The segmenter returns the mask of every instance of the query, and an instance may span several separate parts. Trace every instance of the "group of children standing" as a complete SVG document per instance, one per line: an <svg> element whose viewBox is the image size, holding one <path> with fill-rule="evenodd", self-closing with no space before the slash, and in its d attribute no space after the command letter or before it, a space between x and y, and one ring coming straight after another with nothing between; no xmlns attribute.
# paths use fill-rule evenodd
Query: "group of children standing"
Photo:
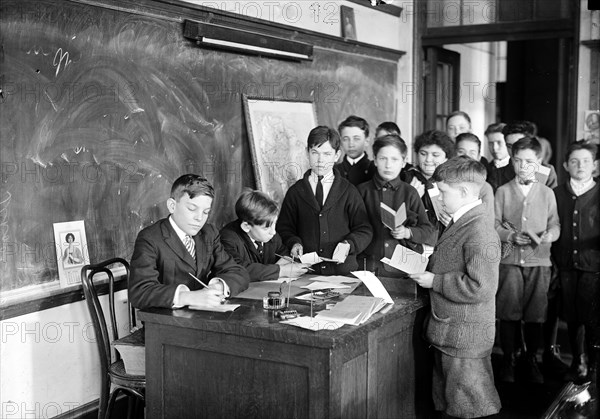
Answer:
<svg viewBox="0 0 600 419"><path fill-rule="evenodd" d="M431 307L425 334L434 350L433 398L436 410L455 417L480 417L497 413L501 409L490 362L497 318L504 359L499 379L514 382L517 354L524 353L528 368L527 379L542 383L536 356L544 341L542 328L549 310L548 299L552 275L551 248L555 257L565 317L577 356L574 366L579 375L589 373L578 329L583 323L588 344L597 343L597 322L600 285L598 185L592 176L597 152L595 145L581 142L570 144L565 165L571 180L553 190L547 185L556 186L556 172L551 168L544 185L535 175L542 162L542 148L530 123L492 124L485 133L494 160L487 162L481 155L481 140L470 132L469 115L458 111L447 118L448 132L432 130L417 136L414 143L416 165L406 163L407 147L396 124L388 121L377 127L372 148L373 160L368 159L369 125L362 117L350 116L336 130L323 125L312 129L306 142L310 168L287 192L281 206L261 191L244 191L235 205L236 219L220 230L220 242L215 242L211 226L203 228L214 193L200 176L176 180L168 204L171 215L160 229L152 225L139 234L133 255L130 297L134 305L174 307L213 301L244 290L248 282L300 276L309 270L322 275L346 275L363 267L382 276L401 277L407 275L379 261L384 257L390 257L398 244L417 252L431 254L426 272L409 275L418 285L430 291ZM163 264L172 268L174 255L184 249L195 257L179 272L192 267L200 279L211 279L205 289L184 274L178 280L162 271ZM348 253L343 263L326 262L310 265L296 262L297 258L310 251L329 259L340 247ZM407 220L395 229L382 224L381 203L396 211L404 203ZM152 244L147 231L153 229L156 241L161 234L168 246ZM167 293L167 297L148 299L150 292ZM237 267L245 267L245 281ZM551 352L550 361L556 361L557 352ZM179 235L181 244L171 239Z"/></svg>

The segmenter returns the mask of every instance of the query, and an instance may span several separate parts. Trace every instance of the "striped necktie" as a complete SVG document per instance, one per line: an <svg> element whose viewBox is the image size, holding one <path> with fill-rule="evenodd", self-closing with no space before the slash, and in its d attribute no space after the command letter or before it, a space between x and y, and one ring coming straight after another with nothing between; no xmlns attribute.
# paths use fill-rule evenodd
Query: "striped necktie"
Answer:
<svg viewBox="0 0 600 419"><path fill-rule="evenodd" d="M187 234L184 238L184 244L187 250L190 254L194 260L196 260L195 245L194 241L192 237L188 235Z"/></svg>

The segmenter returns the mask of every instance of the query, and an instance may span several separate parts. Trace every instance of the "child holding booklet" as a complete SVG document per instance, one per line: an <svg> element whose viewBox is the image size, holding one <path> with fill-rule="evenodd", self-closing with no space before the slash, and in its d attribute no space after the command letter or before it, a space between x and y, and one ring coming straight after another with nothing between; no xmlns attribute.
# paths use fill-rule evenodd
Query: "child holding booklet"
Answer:
<svg viewBox="0 0 600 419"><path fill-rule="evenodd" d="M364 200L369 220L373 229L373 239L362 255L366 260L368 270L373 271L376 275L399 276L401 272L379 261L384 257L391 258L397 243L419 253L423 252L423 244L434 245L437 238L437 233L434 227L430 222L422 202L416 190L400 179L400 172L404 164L408 148L398 135L387 135L376 139L373 145L374 160L377 171L373 179L359 185L358 190ZM386 226L382 221L382 211L381 204L384 204L393 211L398 211L403 204L407 218L401 226Z"/></svg>
<svg viewBox="0 0 600 419"><path fill-rule="evenodd" d="M344 263L324 262L313 265L316 275L346 275L359 268L356 257L371 242L372 234L367 218L364 204L354 185L340 175L333 167L340 155L340 135L328 126L318 126L310 131L307 141L307 151L311 169L286 192L276 227L284 244L290 249L291 257L300 257L305 253L317 252L320 257L331 258L337 249L349 249Z"/></svg>
<svg viewBox="0 0 600 419"><path fill-rule="evenodd" d="M497 290L500 255L500 241L479 196L486 177L486 169L481 163L471 159L455 157L437 167L432 177L437 183L440 191L439 199L452 219L438 241L435 250L429 259L427 272L409 275L419 286L429 289L431 311L428 317L425 336L434 349L434 361L432 390L435 409L453 417L472 418L493 415L499 412L501 405L494 383L491 358L495 334L495 295Z"/></svg>

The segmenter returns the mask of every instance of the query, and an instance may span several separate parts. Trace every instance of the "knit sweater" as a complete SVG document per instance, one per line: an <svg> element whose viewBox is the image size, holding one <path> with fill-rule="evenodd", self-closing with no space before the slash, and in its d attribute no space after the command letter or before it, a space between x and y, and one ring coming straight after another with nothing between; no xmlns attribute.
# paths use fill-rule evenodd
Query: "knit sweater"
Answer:
<svg viewBox="0 0 600 419"><path fill-rule="evenodd" d="M427 271L434 273L433 287L430 291L431 308L426 329L426 338L434 346L448 355L461 358L481 358L491 354L495 335L495 296L498 286L500 251L500 241L487 214L484 206L480 204L467 212L443 232L429 260Z"/></svg>
<svg viewBox="0 0 600 419"><path fill-rule="evenodd" d="M531 232L540 236L546 232L552 234L552 241L556 241L560 234L560 225L558 216L556 200L553 191L548 187L539 183L534 183L526 198L516 180L513 180L502 186L497 191L495 197L495 226L502 242L512 243L512 250L502 259L501 263L525 267L542 266L551 266L550 257L551 242L543 242L537 245L532 241L530 244L521 246L509 241L512 232Z"/></svg>
<svg viewBox="0 0 600 419"><path fill-rule="evenodd" d="M331 258L337 244L345 240L350 244L350 252L345 262L341 264L329 263L320 263L313 266L315 273L327 275L334 274L345 275L359 267L355 256L366 248L372 239L372 233L362 198L355 187L334 169L334 181L321 210L309 182L310 170L287 191L281 209L276 228L282 239L284 245L291 249L295 243L302 244L304 253L316 252L321 256Z"/></svg>
<svg viewBox="0 0 600 419"><path fill-rule="evenodd" d="M276 264L279 258L276 254L285 255L289 253L287 248L283 245L280 237L277 233L270 241L263 244L263 255L261 256L249 235L241 229L241 220L237 219L223 227L220 232L220 239L225 250L233 257L236 262L247 270L250 276L250 281L256 281L275 280L279 278L280 269L280 265Z"/></svg>
<svg viewBox="0 0 600 419"><path fill-rule="evenodd" d="M371 179L376 172L376 169L373 163L365 153L364 156L357 163L352 166L345 156L342 161L333 167L339 172L341 176L345 178L352 184L356 186Z"/></svg>
<svg viewBox="0 0 600 419"><path fill-rule="evenodd" d="M552 245L552 253L560 270L571 270L575 269L590 272L600 272L600 185L597 181L595 186L580 196L576 196L571 187L570 182L567 182L554 189L558 208L558 212L561 222L561 234L559 240Z"/></svg>

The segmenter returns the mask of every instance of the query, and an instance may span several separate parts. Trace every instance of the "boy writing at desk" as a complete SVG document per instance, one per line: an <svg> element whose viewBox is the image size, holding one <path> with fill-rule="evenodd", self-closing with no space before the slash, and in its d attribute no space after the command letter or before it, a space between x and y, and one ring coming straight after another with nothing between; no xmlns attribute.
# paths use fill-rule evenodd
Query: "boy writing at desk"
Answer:
<svg viewBox="0 0 600 419"><path fill-rule="evenodd" d="M326 126L317 126L308 134L307 149L311 169L286 192L277 224L277 232L281 235L283 242L290 250L291 257L299 257L308 252L317 252L319 256L331 258L336 248L342 243L350 248L344 263L322 262L313 266L316 274L327 275L346 275L359 267L355 256L367 247L373 237L363 201L356 188L332 168L340 155L340 136L336 131Z"/></svg>
<svg viewBox="0 0 600 419"><path fill-rule="evenodd" d="M281 255L288 255L288 250L283 244L280 236L274 231L279 211L277 203L265 194L259 191L248 190L242 193L235 205L235 211L238 219L225 226L221 231L221 241L225 249L238 263L246 268L250 276L250 281L259 281L274 280L285 277L290 278L296 278L307 272L310 266L302 263L295 263L287 258L282 258Z"/></svg>
<svg viewBox="0 0 600 419"><path fill-rule="evenodd" d="M219 305L227 296L237 294L248 287L249 280L248 273L227 254L220 243L218 232L214 226L206 223L214 197L214 190L211 184L203 177L191 173L180 177L173 183L170 197L167 201L167 206L171 215L142 230L137 237L131 262L131 274L129 292L129 297L133 306L142 309L150 307L178 308L189 305L200 306ZM208 286L201 285L194 276Z"/></svg>
<svg viewBox="0 0 600 419"><path fill-rule="evenodd" d="M495 332L495 295L497 290L500 255L500 242L486 209L479 198L481 189L486 179L486 168L479 162L465 157L455 157L437 167L432 177L440 189L439 199L447 213L451 215L451 220L439 239L428 264L427 272L409 275L421 287L429 289L431 306L426 329L426 338L434 348L434 359L432 391L435 409L451 416L463 418L472 418L496 414L500 409L500 400L494 384L491 357Z"/></svg>

